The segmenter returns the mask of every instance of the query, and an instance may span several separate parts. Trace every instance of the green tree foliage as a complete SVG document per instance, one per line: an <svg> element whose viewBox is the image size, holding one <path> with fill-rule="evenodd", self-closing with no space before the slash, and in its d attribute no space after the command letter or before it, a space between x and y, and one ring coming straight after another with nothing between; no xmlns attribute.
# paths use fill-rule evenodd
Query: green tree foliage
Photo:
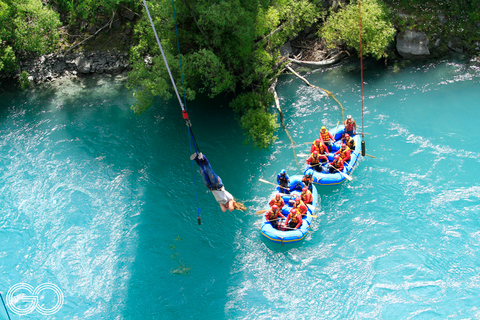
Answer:
<svg viewBox="0 0 480 320"><path fill-rule="evenodd" d="M70 15L70 21L73 22L78 19L94 19L97 15L102 14L110 15L118 9L121 4L130 8L135 7L138 3L133 0L54 0L53 2L60 6L60 7Z"/></svg>
<svg viewBox="0 0 480 320"><path fill-rule="evenodd" d="M241 94L234 100L232 101L230 105L240 118L240 123L242 128L248 137L246 141L247 142L251 140L254 145L260 148L267 148L276 138L274 135L274 131L279 127L276 121L276 117L272 114L267 112L265 106L270 105L273 101L273 95L269 93L266 94L251 92Z"/></svg>
<svg viewBox="0 0 480 320"><path fill-rule="evenodd" d="M363 51L364 55L370 55L378 59L386 56L386 49L393 40L396 32L390 20L389 12L387 8L381 0L362 0L361 5L362 33ZM325 37L328 44L332 47L343 44L354 49L359 53L360 51L359 28L359 15L358 2L355 1L329 16L326 23L320 30L319 35Z"/></svg>
<svg viewBox="0 0 480 320"><path fill-rule="evenodd" d="M31 0L19 1L5 0L0 2L0 71L10 72L16 69L16 53L21 52L33 52L43 54L52 51L56 42L59 37L57 28L60 24L58 13L43 5L42 0Z"/></svg>
<svg viewBox="0 0 480 320"><path fill-rule="evenodd" d="M290 38L308 25L312 24L323 14L321 8L314 1L304 0L176 0L175 5L186 95L190 100L198 93L214 97L219 94L240 91L251 91L251 93L241 94L231 103L239 117L241 125L255 146L264 148L274 141L274 132L277 127L274 116L265 112L271 102L271 97L267 92L268 80L275 72L275 67L278 57L278 48ZM136 26L135 32L139 42L131 51L132 71L129 78L129 87L135 89L137 104L131 108L138 113L147 109L156 95L165 99L172 96L172 87L162 59L158 59L160 53L146 14ZM177 86L181 86L180 67L176 44L173 10L170 0L149 0L148 6ZM241 109L238 101L248 102L246 96L255 98L256 103L246 103Z"/></svg>

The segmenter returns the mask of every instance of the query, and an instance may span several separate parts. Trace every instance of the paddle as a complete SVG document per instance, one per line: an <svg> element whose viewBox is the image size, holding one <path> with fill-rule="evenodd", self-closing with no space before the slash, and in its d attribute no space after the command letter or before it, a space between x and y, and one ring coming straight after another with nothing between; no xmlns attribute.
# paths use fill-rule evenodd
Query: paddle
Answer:
<svg viewBox="0 0 480 320"><path fill-rule="evenodd" d="M269 210L260 210L256 212L257 215L265 213L265 212Z"/></svg>
<svg viewBox="0 0 480 320"><path fill-rule="evenodd" d="M352 177L344 173L336 168L330 164L330 167L334 168L334 169L347 179L347 180L352 181Z"/></svg>
<svg viewBox="0 0 480 320"><path fill-rule="evenodd" d="M259 181L269 184L280 187L281 188L285 189L289 191L290 191L290 188L286 187L283 187L279 185L272 183L264 179L260 178Z"/></svg>
<svg viewBox="0 0 480 320"><path fill-rule="evenodd" d="M339 121L337 121L337 125L335 131L335 136L337 133L339 123ZM333 139L333 143L337 142L335 141L337 140Z"/></svg>
<svg viewBox="0 0 480 320"><path fill-rule="evenodd" d="M376 157L368 154L365 154L365 155L370 157L376 159Z"/></svg>

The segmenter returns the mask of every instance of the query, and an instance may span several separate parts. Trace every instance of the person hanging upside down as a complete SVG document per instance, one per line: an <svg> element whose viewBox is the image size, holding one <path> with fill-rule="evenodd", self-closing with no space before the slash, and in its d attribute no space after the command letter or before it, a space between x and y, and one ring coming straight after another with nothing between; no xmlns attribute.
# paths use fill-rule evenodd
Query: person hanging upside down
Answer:
<svg viewBox="0 0 480 320"><path fill-rule="evenodd" d="M283 208L285 205L285 203L280 193L277 193L273 199L269 202L269 206L272 207L275 205L276 205L280 208Z"/></svg>
<svg viewBox="0 0 480 320"><path fill-rule="evenodd" d="M307 187L304 187L300 196L304 204L312 204L313 200L313 196L311 192L309 191Z"/></svg>
<svg viewBox="0 0 480 320"><path fill-rule="evenodd" d="M211 166L207 158L201 153L195 153L191 155L190 159L195 160L197 164L200 168L200 172L204 183L206 187L210 190L219 204L223 212L236 210L241 210L245 211L246 207L241 203L237 202L234 198L229 192L225 190L223 183L220 177L216 175Z"/></svg>
<svg viewBox="0 0 480 320"><path fill-rule="evenodd" d="M322 126L321 129L319 137L321 139L322 143L326 145L327 146L329 151L331 151L333 141L334 142L335 142L334 138L330 132L329 133L325 126Z"/></svg>
<svg viewBox="0 0 480 320"><path fill-rule="evenodd" d="M281 218L285 218L285 217L282 212L281 208L276 205L274 205L266 212L265 217L267 222L270 222L273 228L278 229L278 219Z"/></svg>
<svg viewBox="0 0 480 320"><path fill-rule="evenodd" d="M290 229L295 229L299 228L302 224L303 222L302 218L302 214L295 209L292 208L289 214L286 219L285 224L286 227Z"/></svg>
<svg viewBox="0 0 480 320"><path fill-rule="evenodd" d="M330 173L335 173L338 171L343 171L344 167L344 163L340 156L339 155L335 155L334 160L330 165Z"/></svg>
<svg viewBox="0 0 480 320"><path fill-rule="evenodd" d="M280 188L284 190L284 193L289 194L290 192L290 190L288 186L290 181L289 178L288 174L287 174L285 169L282 169L280 173L277 176L277 182L280 187Z"/></svg>
<svg viewBox="0 0 480 320"><path fill-rule="evenodd" d="M347 115L347 117L344 123L345 129L345 131L344 132L349 134L350 136L354 136L356 133L356 123L353 119L351 115Z"/></svg>
<svg viewBox="0 0 480 320"><path fill-rule="evenodd" d="M338 150L335 154L340 156L341 159L342 157L343 162L346 162L351 160L351 151L347 146L346 144L342 144L341 149Z"/></svg>

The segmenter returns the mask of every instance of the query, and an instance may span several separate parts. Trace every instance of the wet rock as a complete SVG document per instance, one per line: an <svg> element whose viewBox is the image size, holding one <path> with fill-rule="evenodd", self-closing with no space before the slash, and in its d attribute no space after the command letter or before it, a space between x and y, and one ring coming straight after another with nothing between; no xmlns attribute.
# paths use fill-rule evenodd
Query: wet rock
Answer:
<svg viewBox="0 0 480 320"><path fill-rule="evenodd" d="M429 56L430 54L428 47L429 40L425 33L421 31L411 30L407 30L397 34L396 39L396 47L398 52L402 57L406 59L417 58L423 58Z"/></svg>

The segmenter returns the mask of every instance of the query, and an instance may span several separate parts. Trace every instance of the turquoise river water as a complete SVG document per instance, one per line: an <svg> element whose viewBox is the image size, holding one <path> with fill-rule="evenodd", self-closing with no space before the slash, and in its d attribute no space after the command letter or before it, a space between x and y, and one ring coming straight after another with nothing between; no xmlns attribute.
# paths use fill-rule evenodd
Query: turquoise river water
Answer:
<svg viewBox="0 0 480 320"><path fill-rule="evenodd" d="M196 168L193 176L187 131L177 103L157 101L147 113L138 117L131 112L132 96L118 80L96 79L59 83L27 92L12 90L1 91L0 110L0 290L4 299L24 309L33 303L25 300L29 295L39 297L34 310L22 316L9 309L11 319L479 319L480 315L480 161L478 122L480 118L480 68L469 62L446 61L399 68L369 66L365 71L365 135L367 154L374 156L360 159L350 182L320 189L321 207L304 242L282 246L265 241L260 234L260 219L254 212L262 209L273 186L259 182L259 177L274 182L277 173L284 167L290 175L302 173L295 162L288 136L280 128L277 140L269 150L260 151L243 144L244 136L230 109L200 98L188 107L198 143L229 191L248 206L248 212L222 213L212 195L206 192ZM333 128L342 115L335 101L291 75L283 75L277 87L286 124L297 145L294 152L306 154L308 146L302 143L314 140L321 125ZM360 83L358 61L303 74L314 85L330 90L361 126ZM36 288L49 282L62 292L22 288L9 298L6 294L21 282ZM44 316L42 310L52 310L62 295L64 300L57 312ZM196 187L203 225L197 225ZM0 320L8 317L0 304Z"/></svg>

